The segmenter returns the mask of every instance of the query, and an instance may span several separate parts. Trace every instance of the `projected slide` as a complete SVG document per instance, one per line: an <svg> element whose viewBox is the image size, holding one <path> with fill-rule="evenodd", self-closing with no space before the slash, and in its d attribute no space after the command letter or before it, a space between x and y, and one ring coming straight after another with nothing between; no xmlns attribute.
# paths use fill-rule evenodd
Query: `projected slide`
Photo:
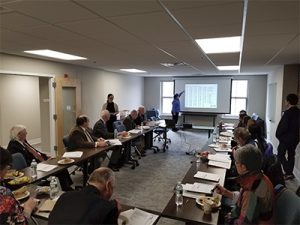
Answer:
<svg viewBox="0 0 300 225"><path fill-rule="evenodd" d="M218 84L185 84L185 107L188 108L217 108L218 87Z"/></svg>

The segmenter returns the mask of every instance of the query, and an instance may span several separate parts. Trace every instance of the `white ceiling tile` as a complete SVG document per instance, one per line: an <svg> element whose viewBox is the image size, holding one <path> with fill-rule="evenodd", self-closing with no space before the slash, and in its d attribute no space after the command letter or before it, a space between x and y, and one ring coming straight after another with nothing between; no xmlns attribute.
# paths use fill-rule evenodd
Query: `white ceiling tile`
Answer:
<svg viewBox="0 0 300 225"><path fill-rule="evenodd" d="M27 1L20 1L22 2L15 1L5 6L15 10L23 13L34 18L38 18L43 21L50 23L55 23L59 22L72 21L95 18L98 16L81 7L69 0L37 0L39 1L33 0L29 0Z"/></svg>
<svg viewBox="0 0 300 225"><path fill-rule="evenodd" d="M34 27L43 26L47 24L45 23L27 16L22 15L16 12L12 12L12 13L1 14L0 17L0 26L4 28L15 29L26 28L30 28Z"/></svg>

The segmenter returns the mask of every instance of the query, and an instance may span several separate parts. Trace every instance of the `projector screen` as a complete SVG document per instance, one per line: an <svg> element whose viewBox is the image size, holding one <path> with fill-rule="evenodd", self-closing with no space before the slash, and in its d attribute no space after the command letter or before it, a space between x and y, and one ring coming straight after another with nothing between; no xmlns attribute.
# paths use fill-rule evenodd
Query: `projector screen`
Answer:
<svg viewBox="0 0 300 225"><path fill-rule="evenodd" d="M184 90L184 94L180 97L181 107L181 111L197 112L212 113L230 113L231 84L231 78L225 77L203 77L199 78L190 78L186 79L180 78L175 79L175 93L179 93Z"/></svg>

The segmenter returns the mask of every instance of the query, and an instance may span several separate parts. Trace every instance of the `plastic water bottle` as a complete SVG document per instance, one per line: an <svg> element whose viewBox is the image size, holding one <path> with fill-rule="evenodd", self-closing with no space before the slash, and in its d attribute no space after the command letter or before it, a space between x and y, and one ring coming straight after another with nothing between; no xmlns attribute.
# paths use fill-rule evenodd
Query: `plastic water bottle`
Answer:
<svg viewBox="0 0 300 225"><path fill-rule="evenodd" d="M118 132L117 129L114 129L114 139L117 139Z"/></svg>
<svg viewBox="0 0 300 225"><path fill-rule="evenodd" d="M59 191L58 188L58 183L56 177L52 176L51 178L50 185L50 199L52 199L56 198L56 195L57 197Z"/></svg>
<svg viewBox="0 0 300 225"><path fill-rule="evenodd" d="M179 206L183 205L183 187L181 183L182 182L178 182L175 188L175 194L176 192L175 201L176 205Z"/></svg>
<svg viewBox="0 0 300 225"><path fill-rule="evenodd" d="M144 122L141 122L141 131L143 134L143 130Z"/></svg>
<svg viewBox="0 0 300 225"><path fill-rule="evenodd" d="M36 178L37 176L37 163L35 159L33 159L30 166L31 168L31 176L32 178Z"/></svg>

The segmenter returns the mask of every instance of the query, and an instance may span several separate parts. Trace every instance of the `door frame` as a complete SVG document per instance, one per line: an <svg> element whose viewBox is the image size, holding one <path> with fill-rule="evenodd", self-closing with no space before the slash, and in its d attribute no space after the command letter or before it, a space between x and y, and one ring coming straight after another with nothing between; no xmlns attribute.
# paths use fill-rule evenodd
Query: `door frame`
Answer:
<svg viewBox="0 0 300 225"><path fill-rule="evenodd" d="M63 138L63 108L62 89L65 87L71 87L75 88L76 96L76 104L75 109L76 113L76 117L80 115L81 111L81 81L78 79L56 77L55 80L55 106L56 110L55 119L56 141L56 156L62 156L65 150L64 151ZM75 125L75 120L74 123Z"/></svg>

